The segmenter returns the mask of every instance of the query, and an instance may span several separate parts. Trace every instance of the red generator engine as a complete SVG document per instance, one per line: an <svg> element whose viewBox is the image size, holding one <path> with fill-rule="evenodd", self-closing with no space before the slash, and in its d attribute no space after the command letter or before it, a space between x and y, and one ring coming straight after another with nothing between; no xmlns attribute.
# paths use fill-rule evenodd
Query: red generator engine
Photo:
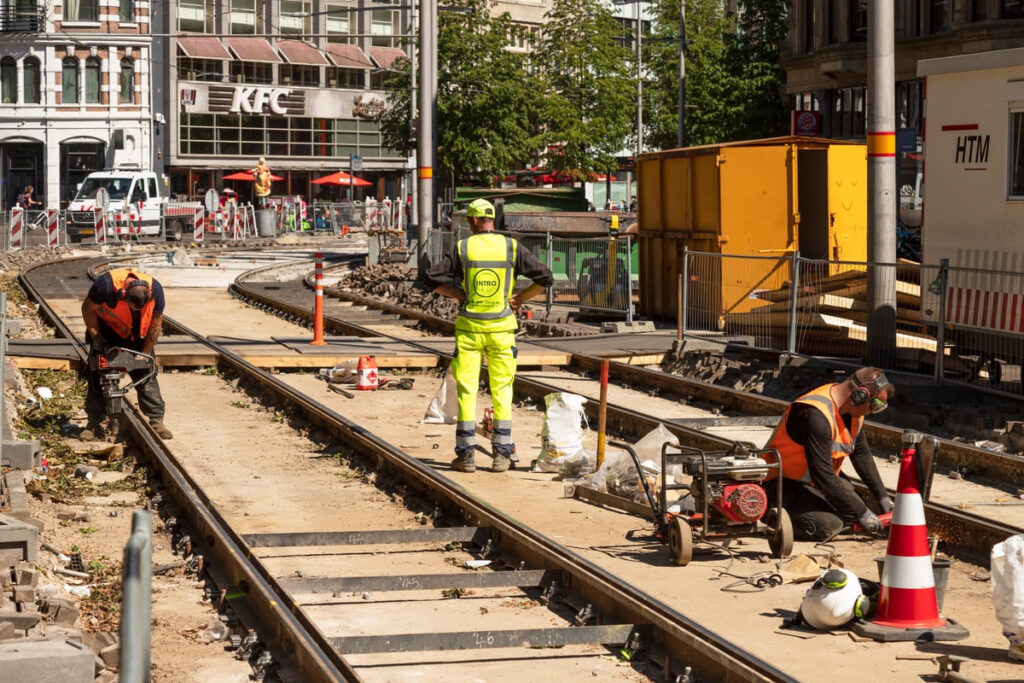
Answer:
<svg viewBox="0 0 1024 683"><path fill-rule="evenodd" d="M641 479L653 512L659 538L668 544L672 560L679 566L688 564L692 558L694 544L709 541L717 543L735 537L761 536L766 538L773 555L781 558L791 554L793 543L793 529L788 514L781 506L769 508L766 490L762 485L773 469L781 473L778 455L774 449L758 450L740 443L727 452L706 452L699 449L665 443L662 448L661 469L661 487L656 501L641 473ZM638 472L642 472L636 453L628 444L614 443L631 454ZM768 484L778 487L776 500L781 500L781 475ZM675 491L686 491L680 499L669 501L670 494Z"/></svg>

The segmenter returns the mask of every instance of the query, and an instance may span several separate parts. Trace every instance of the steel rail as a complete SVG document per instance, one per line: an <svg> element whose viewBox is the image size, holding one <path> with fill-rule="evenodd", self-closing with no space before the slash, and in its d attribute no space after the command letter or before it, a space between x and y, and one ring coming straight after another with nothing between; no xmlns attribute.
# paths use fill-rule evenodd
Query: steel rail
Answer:
<svg viewBox="0 0 1024 683"><path fill-rule="evenodd" d="M601 614L603 620L646 625L655 628L654 644L700 676L723 681L791 681L790 676L653 598L618 580L615 576L554 541L521 524L372 433L172 319L164 317L165 324L195 338L219 354L220 360L301 410L312 420L324 425L356 451L378 458L377 462L460 509L462 516L474 524L492 527L504 551L526 561L531 566L560 571L567 577L565 587L583 595ZM280 605L295 603L209 503L207 496L135 413L128 420L145 450L150 451L167 477L171 492L202 535L205 550L216 559L216 566L228 571L242 593L236 598L254 611L265 628L270 627L272 642L294 658L308 680L358 680L358 676L298 607L289 612ZM41 310L73 340L73 336L54 311L41 300ZM31 295L41 298L27 277L32 268L24 270L23 285ZM671 664L666 660L666 674L671 673ZM85 351L79 344L78 353L84 357Z"/></svg>
<svg viewBox="0 0 1024 683"><path fill-rule="evenodd" d="M287 657L295 663L304 680L313 682L356 681L362 680L355 671L310 622L300 610L291 611L284 607L293 603L281 599L282 591L276 587L269 571L252 556L248 547L227 524L205 494L140 416L135 407L124 414L135 443L153 458L168 489L178 506L187 516L202 542L204 557L213 558L215 572L230 577L230 585L241 588L241 595L232 590L227 598L233 602L244 602L244 607L254 613L265 641L272 647L279 658ZM34 271L65 262L52 261L25 268L19 275L19 282L29 296L39 303L41 313L71 342L83 363L88 355L83 343L78 342L69 328L33 285L31 275Z"/></svg>
<svg viewBox="0 0 1024 683"><path fill-rule="evenodd" d="M188 328L165 318L183 334L189 334L219 354L223 362L302 411L307 419L329 430L352 450L375 457L378 463L436 499L440 498L457 508L467 524L492 528L504 551L524 561L531 567L562 571L568 578L566 587L579 593L600 612L605 621L651 625L657 632L655 639L661 647L683 665L691 667L698 675L721 681L789 681L790 676L654 598L624 583L610 573L564 546L523 525L380 437L231 352L204 338Z"/></svg>
<svg viewBox="0 0 1024 683"><path fill-rule="evenodd" d="M610 377L635 385L640 385L691 397L730 410L756 416L781 416L789 403L785 401L690 379L655 370L614 361L609 364ZM929 501L925 503L926 515L941 539L951 548L987 565L991 546L1024 530L967 513L952 507ZM969 467L976 473L1003 481L1024 480L1024 458L979 449L945 439L937 439L939 445L935 461L947 467ZM662 423L686 445L708 450L730 450L735 442L667 420L653 418L640 412L609 404L606 415L608 429L639 438ZM864 429L873 447L900 452L903 429L867 422ZM529 396L539 405L543 404L544 396L561 388L517 375L514 389L518 396ZM589 373L599 371L603 359L564 348L556 341L530 340L534 344L571 352L572 365ZM248 289L236 280L239 291L270 306L283 306L290 315L301 317L310 314L309 309L287 303ZM362 336L386 336L357 324L325 316L325 324ZM589 396L585 408L589 420L597 421L598 401ZM432 348L417 345L414 340L393 338L439 356L450 357ZM388 309L401 313L402 307L392 306Z"/></svg>

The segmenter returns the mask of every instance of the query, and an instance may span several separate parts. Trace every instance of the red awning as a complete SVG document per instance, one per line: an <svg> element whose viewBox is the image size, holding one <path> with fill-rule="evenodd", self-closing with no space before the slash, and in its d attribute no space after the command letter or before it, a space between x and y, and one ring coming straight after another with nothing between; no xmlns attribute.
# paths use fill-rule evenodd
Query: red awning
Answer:
<svg viewBox="0 0 1024 683"><path fill-rule="evenodd" d="M196 58L222 60L229 60L234 59L217 37L202 37L196 36L194 37L181 37L177 38L178 47L187 57Z"/></svg>
<svg viewBox="0 0 1024 683"><path fill-rule="evenodd" d="M227 39L228 45L238 58L239 60L246 61L276 63L282 63L281 59L267 41L262 38L250 38L232 37Z"/></svg>
<svg viewBox="0 0 1024 683"><path fill-rule="evenodd" d="M337 43L328 43L325 48L331 61L338 67L362 69L369 68L373 68L373 64L363 51L356 45Z"/></svg>
<svg viewBox="0 0 1024 683"><path fill-rule="evenodd" d="M277 48L289 63L294 64L321 66L329 66L330 64L320 50L313 46L303 42L294 40L277 40Z"/></svg>
<svg viewBox="0 0 1024 683"><path fill-rule="evenodd" d="M401 48L372 46L370 48L370 55L378 64L383 69L390 70L394 62L400 58L407 58L406 54Z"/></svg>

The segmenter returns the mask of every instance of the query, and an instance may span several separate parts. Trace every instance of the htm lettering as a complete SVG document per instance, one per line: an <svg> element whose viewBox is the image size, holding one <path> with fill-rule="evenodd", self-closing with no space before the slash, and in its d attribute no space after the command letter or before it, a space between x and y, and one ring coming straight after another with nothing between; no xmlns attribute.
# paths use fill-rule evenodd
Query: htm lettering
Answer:
<svg viewBox="0 0 1024 683"><path fill-rule="evenodd" d="M958 136L956 147L955 163L987 163L990 143L990 135L968 135L966 136Z"/></svg>

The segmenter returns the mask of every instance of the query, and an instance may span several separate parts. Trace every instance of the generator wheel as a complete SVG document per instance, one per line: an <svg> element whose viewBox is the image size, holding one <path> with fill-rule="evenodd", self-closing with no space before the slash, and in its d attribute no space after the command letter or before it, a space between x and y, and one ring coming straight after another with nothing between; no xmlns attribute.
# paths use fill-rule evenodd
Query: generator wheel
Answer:
<svg viewBox="0 0 1024 683"><path fill-rule="evenodd" d="M786 509L780 509L781 515L779 529L778 531L772 530L768 537L769 545L772 552L776 557L783 558L788 557L792 552L794 541L794 536L793 529L790 517Z"/></svg>
<svg viewBox="0 0 1024 683"><path fill-rule="evenodd" d="M693 546L692 531L687 521L679 516L674 516L668 523L668 542L671 558L677 566L686 566L692 558Z"/></svg>

